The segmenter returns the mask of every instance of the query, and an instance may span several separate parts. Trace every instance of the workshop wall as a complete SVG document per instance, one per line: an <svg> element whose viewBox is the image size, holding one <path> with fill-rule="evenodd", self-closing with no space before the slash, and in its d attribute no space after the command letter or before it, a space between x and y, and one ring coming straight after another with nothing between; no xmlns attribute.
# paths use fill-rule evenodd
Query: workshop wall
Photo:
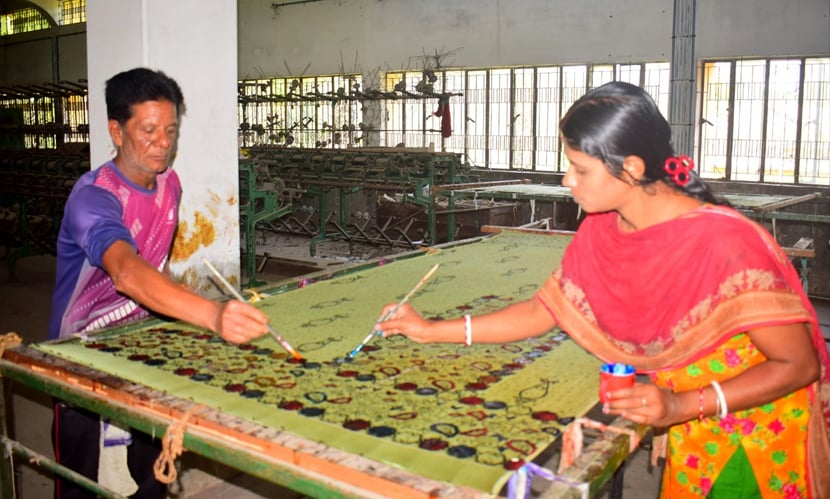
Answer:
<svg viewBox="0 0 830 499"><path fill-rule="evenodd" d="M499 0L328 0L296 2L292 0L238 0L237 19L212 20L208 29L221 30L222 23L237 22L236 66L238 79L280 76L358 72L368 75L384 70L420 69L426 60L433 64L438 56L443 67L478 67L550 64L659 61L671 59L673 3L665 0L628 0L624 2L544 0L503 1ZM695 58L700 59L723 57L764 57L830 54L830 3L826 0L802 0L787 2L776 0L696 0ZM86 25L72 25L0 38L0 84L9 85L77 80L88 77ZM789 244L801 237L813 237L817 251L810 283L813 293L830 297L830 251L825 224L787 224L778 228L782 244ZM811 187L730 183L720 188L731 191L788 193L811 191ZM171 30L165 35L169 50L180 36L182 48L196 47L207 31L197 30ZM813 202L791 208L809 213L829 214L826 202ZM210 9L196 8L188 21L195 27L202 25ZM56 17L58 3L54 0L33 1ZM214 199L229 199L225 194L204 191L204 205L214 205ZM201 117L191 115L185 133L195 133ZM198 80L211 74L187 75L197 90ZM550 175L541 175L533 180L552 184ZM368 211L373 207L365 200L355 200ZM199 226L195 211L190 216L193 228ZM560 209L557 223L567 223ZM114 48L126 40L111 40Z"/></svg>
<svg viewBox="0 0 830 499"><path fill-rule="evenodd" d="M527 0L512 2L497 0L417 0L357 0L325 1L297 4L264 0L239 1L239 78L282 75L325 74L353 71L419 69L425 57L450 53L441 63L446 67L653 61L671 59L672 46L673 4L664 0L628 0L624 2ZM827 54L830 49L828 31L830 4L825 0L800 0L792 3L775 0L697 0L695 52L697 58L747 56Z"/></svg>
<svg viewBox="0 0 830 499"><path fill-rule="evenodd" d="M625 62L669 60L672 48L672 3L665 0L628 0L624 2L544 0L503 1L499 0L325 0L299 3L267 0L238 0L238 75L239 79L306 74L330 74L348 71L365 72L421 68L424 58L441 54L443 67L477 67L507 65ZM830 53L830 3L825 0L799 0L793 3L776 0L697 0L695 54L697 58L756 56L761 57L824 54ZM84 25L70 25L47 31L0 37L0 84L5 85L79 79L86 76ZM39 0L32 2L53 11L55 0Z"/></svg>

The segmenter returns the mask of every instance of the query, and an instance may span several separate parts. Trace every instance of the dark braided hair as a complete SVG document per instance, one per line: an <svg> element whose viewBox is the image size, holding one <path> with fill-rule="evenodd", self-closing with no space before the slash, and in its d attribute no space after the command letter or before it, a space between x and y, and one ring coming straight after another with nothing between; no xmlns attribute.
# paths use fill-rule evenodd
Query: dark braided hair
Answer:
<svg viewBox="0 0 830 499"><path fill-rule="evenodd" d="M590 91L575 102L560 122L560 131L562 139L569 147L602 160L611 175L623 180L623 163L625 158L632 155L641 158L645 165L645 172L638 182L644 186L660 181L693 197L712 204L727 205L726 201L716 197L705 182L691 169L689 182L682 186L675 182L664 168L667 159L676 157L671 142L671 128L648 93L638 86L623 82L610 82Z"/></svg>

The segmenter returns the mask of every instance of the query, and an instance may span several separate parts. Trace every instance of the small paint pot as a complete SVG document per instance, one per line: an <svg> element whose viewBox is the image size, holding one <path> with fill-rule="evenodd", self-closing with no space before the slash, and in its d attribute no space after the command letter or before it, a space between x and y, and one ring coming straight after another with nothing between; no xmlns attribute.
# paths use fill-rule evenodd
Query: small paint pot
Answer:
<svg viewBox="0 0 830 499"><path fill-rule="evenodd" d="M606 395L616 390L633 386L635 381L635 370L633 366L620 363L608 363L601 366L600 373L600 380L599 397L601 402L604 403L608 402Z"/></svg>

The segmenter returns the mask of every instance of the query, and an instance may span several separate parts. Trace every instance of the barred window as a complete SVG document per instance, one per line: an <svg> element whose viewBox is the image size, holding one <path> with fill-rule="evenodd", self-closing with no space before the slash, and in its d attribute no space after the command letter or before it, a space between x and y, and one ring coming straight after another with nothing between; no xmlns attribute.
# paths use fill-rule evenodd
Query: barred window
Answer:
<svg viewBox="0 0 830 499"><path fill-rule="evenodd" d="M302 147L329 147L340 148L358 145L362 141L365 125L363 121L363 107L359 99L361 75L337 75L290 78L276 78L245 80L240 81L238 87L238 107L240 123L240 146L247 147L258 145L276 145Z"/></svg>
<svg viewBox="0 0 830 499"><path fill-rule="evenodd" d="M10 35L46 29L50 27L48 19L38 10L31 8L26 8L6 14L0 15L0 36Z"/></svg>
<svg viewBox="0 0 830 499"><path fill-rule="evenodd" d="M665 117L669 118L670 62L395 71L385 73L378 85L362 89L360 75L324 76L241 81L240 86L240 116L242 145L277 144L309 147L402 146L460 153L471 166L512 171L565 172L568 166L558 137L558 122L567 109L588 90L612 80L632 82L648 91ZM699 111L695 153L701 176L709 179L823 185L830 185L830 58L796 58L702 61L697 107Z"/></svg>
<svg viewBox="0 0 830 499"><path fill-rule="evenodd" d="M87 0L63 0L61 4L61 17L60 24L63 25L82 23L86 23L86 12Z"/></svg>
<svg viewBox="0 0 830 499"><path fill-rule="evenodd" d="M471 165L494 169L564 172L567 167L559 142L558 121L570 105L589 89L613 80L627 81L645 88L657 102L663 114L667 115L669 104L670 68L669 62L655 63L494 68L430 71L428 75L435 79L428 90L437 96L449 96L452 133L450 137L442 137L435 113L435 99L414 98L425 95L416 88L424 83L427 73L420 71L386 73L384 92L403 92L410 97L386 102L386 119L382 145L391 146L403 144L409 147L425 147L464 154Z"/></svg>
<svg viewBox="0 0 830 499"><path fill-rule="evenodd" d="M796 58L704 61L699 128L699 165L701 176L712 179L818 185L830 185L830 58Z"/></svg>

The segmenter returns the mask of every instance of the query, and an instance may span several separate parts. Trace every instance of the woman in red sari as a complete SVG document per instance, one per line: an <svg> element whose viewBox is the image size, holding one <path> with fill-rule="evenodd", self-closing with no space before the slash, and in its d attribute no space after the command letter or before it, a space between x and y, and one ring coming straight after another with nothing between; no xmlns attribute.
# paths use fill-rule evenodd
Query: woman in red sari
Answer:
<svg viewBox="0 0 830 499"><path fill-rule="evenodd" d="M402 334L417 342L504 343L542 334L557 325L587 350L605 361L631 364L653 381L611 392L603 410L655 428L669 439L661 497L830 497L828 426L830 422L830 358L814 311L789 260L766 230L718 201L694 171L691 159L674 155L669 126L646 91L627 83L613 82L594 89L576 102L559 125L570 166L562 182L587 214L557 268L533 298L489 314L446 321L426 321L410 306L401 307L390 320L378 326L386 335Z"/></svg>

